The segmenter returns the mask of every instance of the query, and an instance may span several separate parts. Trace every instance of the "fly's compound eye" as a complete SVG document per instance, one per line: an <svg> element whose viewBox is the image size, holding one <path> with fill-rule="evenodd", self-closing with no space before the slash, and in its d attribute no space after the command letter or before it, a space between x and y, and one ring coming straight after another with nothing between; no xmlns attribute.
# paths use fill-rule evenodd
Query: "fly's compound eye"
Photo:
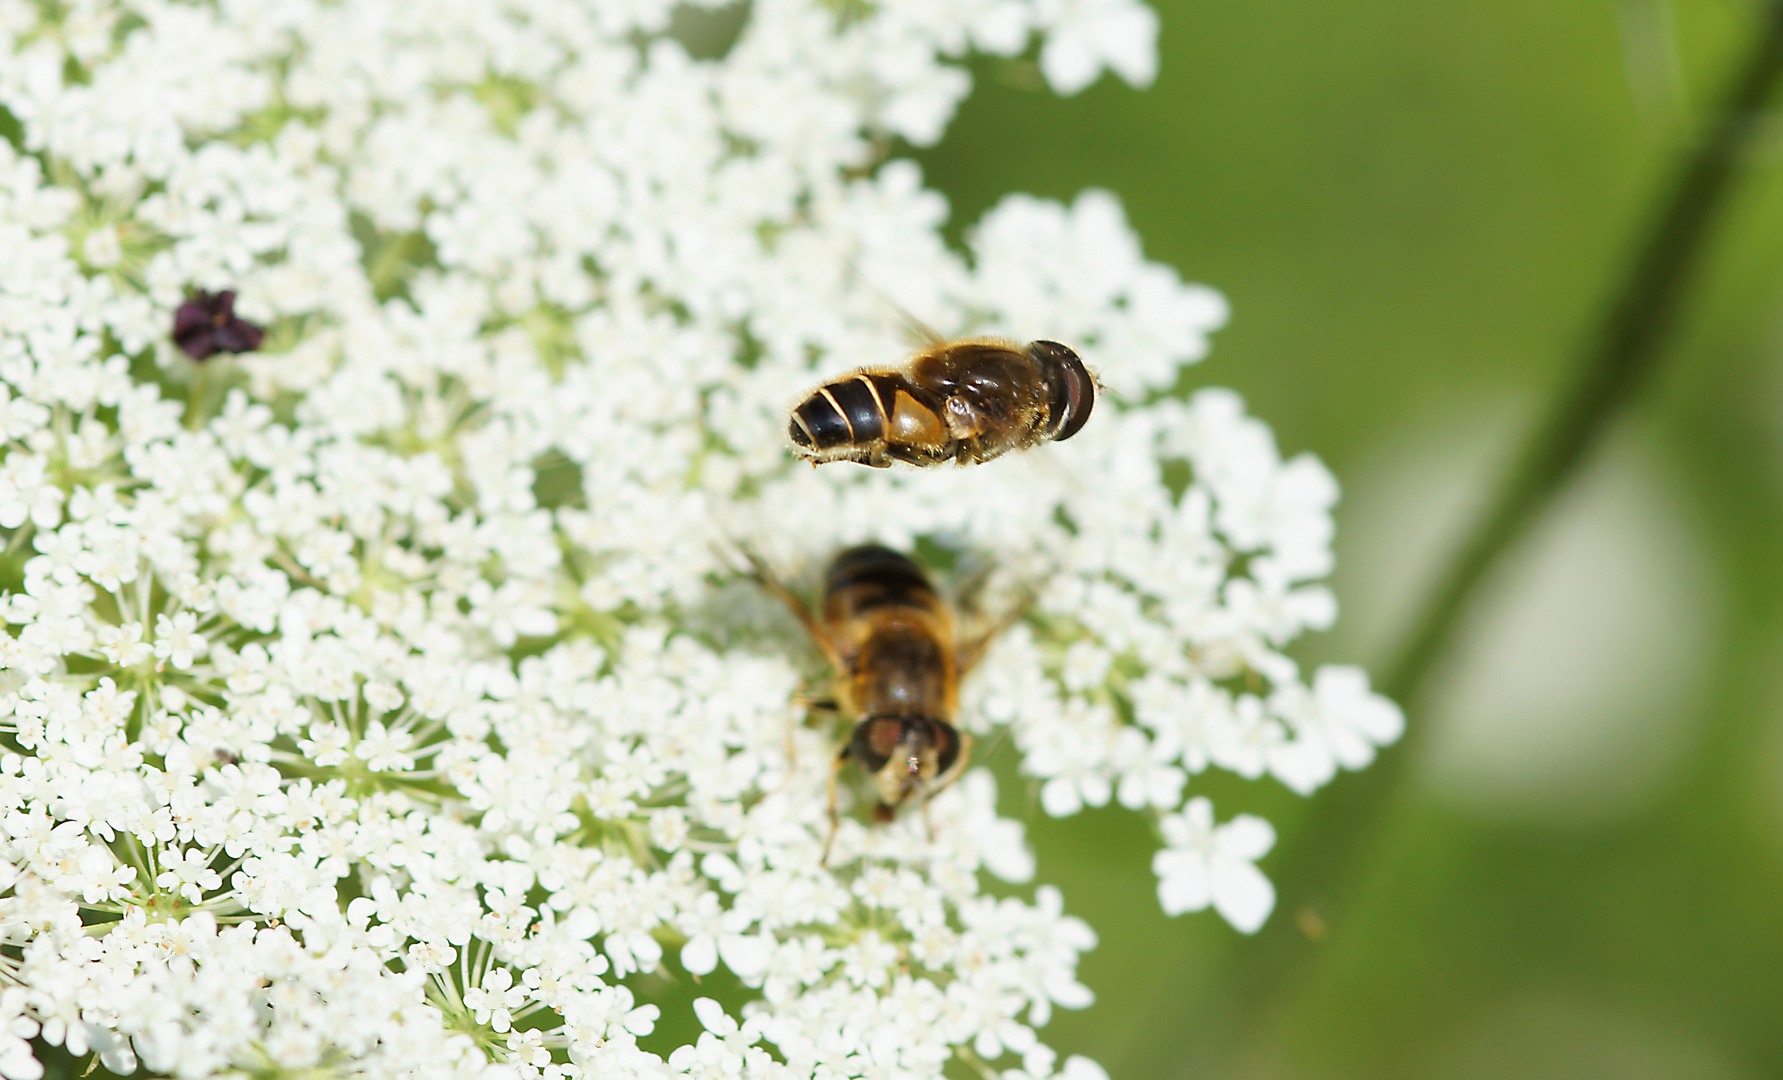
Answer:
<svg viewBox="0 0 1783 1080"><path fill-rule="evenodd" d="M874 717L863 721L856 727L851 740L849 752L869 773L878 773L886 766L898 749L904 735L904 721L894 717Z"/></svg>
<svg viewBox="0 0 1783 1080"><path fill-rule="evenodd" d="M932 734L937 760L937 774L943 776L951 771L959 760L961 749L961 740L959 734L951 725L941 721L932 721Z"/></svg>
<svg viewBox="0 0 1783 1080"><path fill-rule="evenodd" d="M1029 344L1028 351L1045 369L1050 393L1052 441L1063 441L1075 435L1087 421L1092 411L1096 396L1095 381L1077 354L1067 346L1056 342L1040 340Z"/></svg>

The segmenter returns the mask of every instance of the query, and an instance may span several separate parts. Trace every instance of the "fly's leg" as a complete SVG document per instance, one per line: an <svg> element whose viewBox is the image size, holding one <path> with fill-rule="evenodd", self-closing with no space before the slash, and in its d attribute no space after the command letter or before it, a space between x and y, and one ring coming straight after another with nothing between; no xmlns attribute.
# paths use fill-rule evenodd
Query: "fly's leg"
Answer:
<svg viewBox="0 0 1783 1080"><path fill-rule="evenodd" d="M806 602L778 579L762 559L752 550L741 548L740 552L748 564L747 575L767 592L781 601L801 624L826 657L833 670L842 671L843 667L838 651L826 630L810 609Z"/></svg>
<svg viewBox="0 0 1783 1080"><path fill-rule="evenodd" d="M929 844L933 845L935 837L934 828L929 809L929 801L957 781L967 768L975 741L971 733L959 732L960 746L958 755L949 770L937 777L924 793L920 806Z"/></svg>
<svg viewBox="0 0 1783 1080"><path fill-rule="evenodd" d="M839 826L840 817L839 812L838 774L849 757L849 748L846 746L833 758L827 785L827 798L829 825L820 865L828 867L830 854Z"/></svg>
<svg viewBox="0 0 1783 1080"><path fill-rule="evenodd" d="M795 732L799 722L793 719L790 712L785 730L784 748L786 771L784 780L774 789L774 794L784 790L791 784L796 769L797 759ZM795 694L791 700L792 706L805 710L808 719L812 713L836 714L840 713L840 705L832 698L813 698L803 694Z"/></svg>
<svg viewBox="0 0 1783 1080"><path fill-rule="evenodd" d="M924 802L925 808L928 800L946 789L959 779L968 766L976 739L968 732L959 732L960 746L958 754L950 768L944 773L936 777L925 794Z"/></svg>

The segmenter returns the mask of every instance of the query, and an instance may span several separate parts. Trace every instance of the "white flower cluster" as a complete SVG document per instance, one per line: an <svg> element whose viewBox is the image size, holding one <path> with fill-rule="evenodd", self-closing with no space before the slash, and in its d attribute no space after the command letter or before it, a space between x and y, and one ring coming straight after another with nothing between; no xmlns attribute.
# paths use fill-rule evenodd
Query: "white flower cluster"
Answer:
<svg viewBox="0 0 1783 1080"><path fill-rule="evenodd" d="M1134 83L1151 78L1156 18L1135 0L975 0L876 4L750 0L737 38L694 56L670 31L670 2L0 1L0 587L0 1076L38 1077L28 1039L169 1075L936 1077L956 1057L989 1078L1095 1080L1101 1069L1038 1042L1051 1010L1090 1002L1074 972L1094 935L1044 886L1028 901L985 895L982 873L1025 882L1034 862L983 769L889 827L846 818L824 865L832 734L796 723L795 695L823 677L797 628L728 561L737 544L812 573L843 544L865 540L994 563L1006 610L1033 601L968 684L963 728L1007 728L1052 815L1115 799L1158 816L1160 897L1172 913L1213 905L1242 930L1260 925L1273 900L1255 865L1273 836L1252 817L1219 826L1189 778L1212 766L1310 791L1396 736L1400 714L1351 669L1323 669L1306 686L1282 647L1328 621L1332 479L1309 457L1285 461L1231 393L1165 396L1226 316L1221 298L1144 259L1115 199L1091 191L1069 206L1011 197L978 226L966 256L941 241L945 204L888 145L937 139L970 81L950 57L1031 47L1055 90L1074 92L1107 66ZM812 381L906 351L884 292L944 330L1055 338L1078 347L1113 392L1072 442L977 468L924 473L797 465L783 444L787 405ZM196 290L236 293L234 313L267 329L260 352L193 362L168 339L175 312ZM702 997L697 1043L653 1050L660 973L715 976L722 964L738 1018Z"/></svg>

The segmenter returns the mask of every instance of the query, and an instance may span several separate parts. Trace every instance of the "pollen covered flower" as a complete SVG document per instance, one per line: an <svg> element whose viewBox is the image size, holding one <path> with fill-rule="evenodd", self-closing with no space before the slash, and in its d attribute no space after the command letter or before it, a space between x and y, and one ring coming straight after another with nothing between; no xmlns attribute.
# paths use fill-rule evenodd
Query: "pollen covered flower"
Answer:
<svg viewBox="0 0 1783 1080"><path fill-rule="evenodd" d="M1114 194L1089 190L1068 203L1011 195L968 229L963 252L942 241L947 204L891 146L937 140L969 87L964 54L1038 52L1048 83L1070 94L1107 71L1140 86L1154 75L1157 17L1137 0L979 0L931 5L754 0L734 42L690 48L663 2L154 4L96 1L0 17L0 102L22 133L0 155L0 525L17 562L0 590L0 912L4 1077L36 1077L32 1037L123 1074L606 1078L939 1076L960 1055L1008 1078L1106 1080L1099 1066L1041 1041L1052 1010L1092 1004L1077 963L1097 938L1054 887L1031 888L1036 857L982 768L889 824L870 824L847 771L833 842L827 787L842 731L797 723L797 701L826 695L823 658L739 566L747 548L804 591L841 547L868 541L921 552L967 621L1008 624L963 686L959 727L981 737L1005 731L1049 815L1116 803L1160 823L1159 898L1170 913L1210 907L1247 932L1269 915L1268 824L1244 814L1218 825L1199 778L1214 768L1310 792L1398 736L1402 717L1350 667L1302 673L1282 650L1330 620L1332 477L1310 456L1287 457L1232 392L1170 393L1228 316L1223 297L1147 259ZM839 372L908 355L899 305L946 333L1066 341L1113 391L1069 442L961 470L804 469L785 445L788 399ZM665 984L711 974L694 1043L652 1051Z"/></svg>

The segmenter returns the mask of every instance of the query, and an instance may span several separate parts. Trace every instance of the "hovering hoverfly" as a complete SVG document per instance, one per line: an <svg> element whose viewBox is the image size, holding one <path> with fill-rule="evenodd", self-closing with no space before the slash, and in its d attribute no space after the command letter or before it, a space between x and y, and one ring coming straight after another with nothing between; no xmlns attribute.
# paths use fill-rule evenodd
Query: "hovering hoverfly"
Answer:
<svg viewBox="0 0 1783 1080"><path fill-rule="evenodd" d="M945 341L930 333L931 342L901 367L868 367L815 388L792 411L788 433L796 453L815 464L843 460L881 468L897 461L919 466L979 463L1050 440L1059 442L1076 434L1088 419L1097 397L1097 382L1072 348L1044 339L1023 346L1009 339L979 338Z"/></svg>
<svg viewBox="0 0 1783 1080"><path fill-rule="evenodd" d="M852 759L871 775L876 801L872 818L881 823L891 822L905 802L925 802L957 779L967 764L973 739L953 726L960 680L980 660L1002 625L963 642L958 638L954 609L939 596L923 568L909 557L878 545L848 548L836 557L827 570L821 616L814 615L801 598L770 576L760 562L752 558L755 579L790 607L828 659L835 673L834 699L812 706L837 712L855 724L832 764L829 785L830 836L825 845L825 862L838 825L837 772Z"/></svg>

